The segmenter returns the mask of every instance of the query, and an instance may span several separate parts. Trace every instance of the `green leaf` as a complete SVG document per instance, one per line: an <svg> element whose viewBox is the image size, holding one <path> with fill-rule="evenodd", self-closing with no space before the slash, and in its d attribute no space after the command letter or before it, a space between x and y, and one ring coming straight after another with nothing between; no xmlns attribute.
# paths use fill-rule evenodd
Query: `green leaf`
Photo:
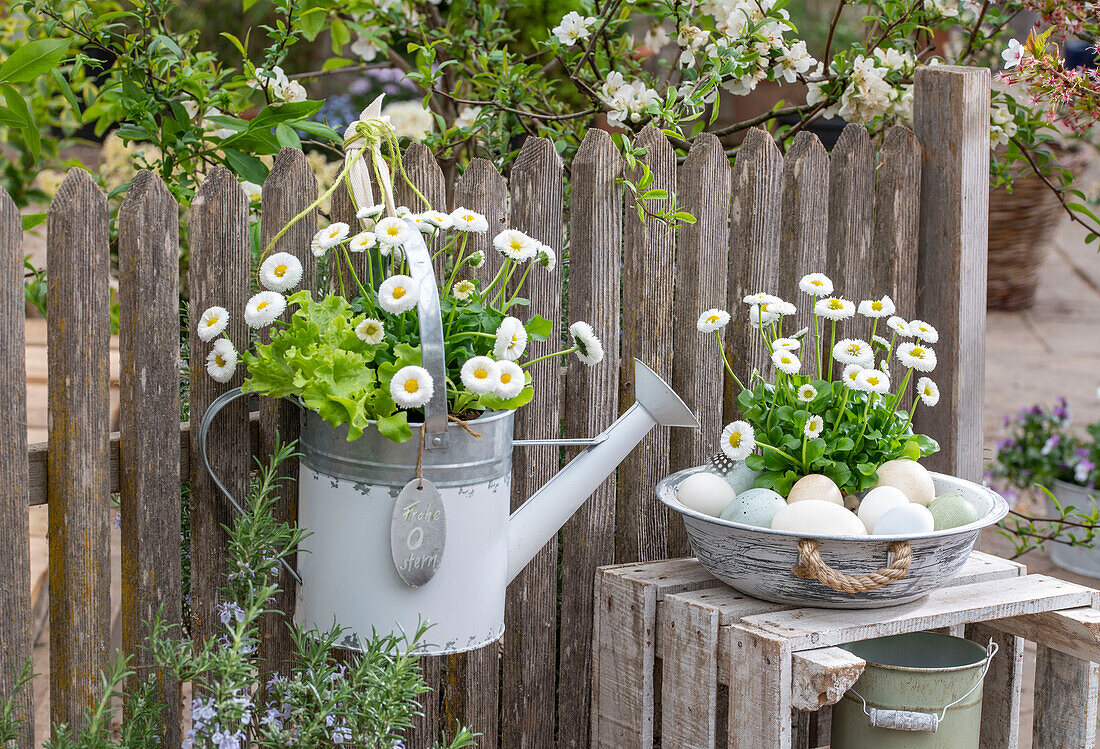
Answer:
<svg viewBox="0 0 1100 749"><path fill-rule="evenodd" d="M351 34L346 24L340 18L335 18L330 25L331 47L333 54L340 54L344 46L350 42Z"/></svg>
<svg viewBox="0 0 1100 749"><path fill-rule="evenodd" d="M223 31L220 35L225 38L236 48L243 58L247 59L247 53L245 47L239 39L232 34ZM247 10L257 0L244 0L244 10Z"/></svg>
<svg viewBox="0 0 1100 749"><path fill-rule="evenodd" d="M324 71L333 70L349 66L355 63L353 61L345 58L337 57L331 57L324 62L321 69Z"/></svg>
<svg viewBox="0 0 1100 749"><path fill-rule="evenodd" d="M747 467L754 471L762 471L765 467L765 462L763 456L754 452L745 458L745 463Z"/></svg>
<svg viewBox="0 0 1100 749"><path fill-rule="evenodd" d="M301 141L295 129L286 123L281 123L275 127L275 135L277 140L281 146L290 148L301 149Z"/></svg>
<svg viewBox="0 0 1100 749"><path fill-rule="evenodd" d="M15 50L0 66L0 83L30 83L43 74L60 64L70 46L70 39L41 39L24 44Z"/></svg>
<svg viewBox="0 0 1100 749"><path fill-rule="evenodd" d="M239 178L261 185L267 177L268 169L257 157L232 149L227 148L223 151L224 157L230 168Z"/></svg>
<svg viewBox="0 0 1100 749"><path fill-rule="evenodd" d="M315 137L325 139L336 142L342 140L340 134L330 127L321 123L310 120L303 120L295 123L294 127L297 129Z"/></svg>
<svg viewBox="0 0 1100 749"><path fill-rule="evenodd" d="M42 224L46 221L48 214L46 213L32 213L30 214L22 214L22 227L24 231L28 230Z"/></svg>
<svg viewBox="0 0 1100 749"><path fill-rule="evenodd" d="M529 337L539 341L546 340L553 331L553 321L536 314L524 325Z"/></svg>
<svg viewBox="0 0 1100 749"><path fill-rule="evenodd" d="M50 74L62 95L69 104L78 118L81 116L81 107L74 94L68 81L57 67L50 69Z"/></svg>
<svg viewBox="0 0 1100 749"><path fill-rule="evenodd" d="M395 442L400 443L408 441L412 436L412 432L407 421L407 412L403 411L398 411L397 413L390 416L379 418L377 422L378 429L382 436Z"/></svg>
<svg viewBox="0 0 1100 749"><path fill-rule="evenodd" d="M9 112L21 122L18 128L21 132L34 161L38 161L41 151L41 136L25 98L12 86L5 83L0 83L0 91L7 105Z"/></svg>

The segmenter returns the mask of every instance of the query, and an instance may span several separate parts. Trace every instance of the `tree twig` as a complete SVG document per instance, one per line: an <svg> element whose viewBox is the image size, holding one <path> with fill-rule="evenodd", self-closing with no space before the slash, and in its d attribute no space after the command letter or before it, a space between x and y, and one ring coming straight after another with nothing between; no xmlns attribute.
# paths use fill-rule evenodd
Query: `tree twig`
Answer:
<svg viewBox="0 0 1100 749"><path fill-rule="evenodd" d="M1088 222L1083 219L1070 207L1065 199L1063 190L1052 183L1035 162L1031 154L1023 144L1015 136L1011 136L1011 141L1017 146L1035 175L1040 178L1047 187L1054 193L1065 212L1073 222L1077 223L1093 234L1100 236L1100 226Z"/></svg>

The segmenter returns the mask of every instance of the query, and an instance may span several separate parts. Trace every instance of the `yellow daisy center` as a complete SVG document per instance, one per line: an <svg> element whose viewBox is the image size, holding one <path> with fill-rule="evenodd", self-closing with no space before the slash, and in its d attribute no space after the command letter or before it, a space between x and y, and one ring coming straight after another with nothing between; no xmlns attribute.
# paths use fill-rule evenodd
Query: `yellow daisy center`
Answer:
<svg viewBox="0 0 1100 749"><path fill-rule="evenodd" d="M880 311L883 309L883 305L880 301L876 301L871 303L871 308L876 311Z"/></svg>
<svg viewBox="0 0 1100 749"><path fill-rule="evenodd" d="M398 236L400 232L399 228L395 226L390 226L386 231L389 236Z"/></svg>
<svg viewBox="0 0 1100 749"><path fill-rule="evenodd" d="M502 384L509 384L512 376L508 373L502 373L500 379Z"/></svg>
<svg viewBox="0 0 1100 749"><path fill-rule="evenodd" d="M225 360L221 356L216 354L214 358L215 364L219 367L224 367L226 364Z"/></svg>
<svg viewBox="0 0 1100 749"><path fill-rule="evenodd" d="M510 244L511 249L518 251L522 249L522 243L517 240L513 240Z"/></svg>
<svg viewBox="0 0 1100 749"><path fill-rule="evenodd" d="M861 352L861 346L857 344L850 344L847 349L848 353L853 356L858 356Z"/></svg>
<svg viewBox="0 0 1100 749"><path fill-rule="evenodd" d="M273 273L277 277L282 278L288 270L288 266L284 264L279 264L275 269Z"/></svg>
<svg viewBox="0 0 1100 749"><path fill-rule="evenodd" d="M258 311L262 310L269 306L269 303L265 301L261 301L263 302L258 303L257 308Z"/></svg>
<svg viewBox="0 0 1100 749"><path fill-rule="evenodd" d="M742 439L742 435L738 432L733 432L729 437L729 444L734 448L738 448Z"/></svg>
<svg viewBox="0 0 1100 749"><path fill-rule="evenodd" d="M918 347L913 347L910 351L912 355L918 358L923 358L925 354L924 348Z"/></svg>
<svg viewBox="0 0 1100 749"><path fill-rule="evenodd" d="M401 299L406 293L405 287L398 286L394 288L392 296L396 299Z"/></svg>
<svg viewBox="0 0 1100 749"><path fill-rule="evenodd" d="M416 380L409 378L404 385L404 390L408 393L413 394L417 393L419 389L419 385Z"/></svg>
<svg viewBox="0 0 1100 749"><path fill-rule="evenodd" d="M471 222L474 221L474 216L470 214L466 214L462 216L462 219L467 222Z"/></svg>
<svg viewBox="0 0 1100 749"><path fill-rule="evenodd" d="M813 280L809 282L812 286L819 287L823 285L821 281L817 280Z"/></svg>
<svg viewBox="0 0 1100 749"><path fill-rule="evenodd" d="M713 323L719 320L719 317L716 315L711 315L705 320L709 323Z"/></svg>
<svg viewBox="0 0 1100 749"><path fill-rule="evenodd" d="M220 318L216 316L212 316L206 323L208 327L213 327L217 325L220 319Z"/></svg>
<svg viewBox="0 0 1100 749"><path fill-rule="evenodd" d="M474 377L477 379L487 379L488 373L484 368L479 368L474 371Z"/></svg>
<svg viewBox="0 0 1100 749"><path fill-rule="evenodd" d="M867 377L867 381L870 385L875 386L879 384L879 378L872 376Z"/></svg>
<svg viewBox="0 0 1100 749"><path fill-rule="evenodd" d="M828 304L830 309L835 310L842 309L842 303L836 299L831 299Z"/></svg>

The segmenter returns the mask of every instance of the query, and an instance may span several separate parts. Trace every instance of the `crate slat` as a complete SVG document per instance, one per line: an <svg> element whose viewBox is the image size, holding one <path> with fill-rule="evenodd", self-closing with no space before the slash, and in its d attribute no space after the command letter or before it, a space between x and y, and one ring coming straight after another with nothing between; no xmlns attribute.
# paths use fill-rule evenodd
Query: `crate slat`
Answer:
<svg viewBox="0 0 1100 749"><path fill-rule="evenodd" d="M1019 730L1024 652L1024 640L998 630L995 623L966 625L965 637L986 648L992 639L998 646L998 653L991 661L989 671L983 682L982 712L979 745L985 747L1016 747L1019 739Z"/></svg>
<svg viewBox="0 0 1100 749"><path fill-rule="evenodd" d="M1100 685L1100 664L1080 659L1039 644L1036 651L1035 681L1036 682L1032 749L1096 749L1098 689Z"/></svg>

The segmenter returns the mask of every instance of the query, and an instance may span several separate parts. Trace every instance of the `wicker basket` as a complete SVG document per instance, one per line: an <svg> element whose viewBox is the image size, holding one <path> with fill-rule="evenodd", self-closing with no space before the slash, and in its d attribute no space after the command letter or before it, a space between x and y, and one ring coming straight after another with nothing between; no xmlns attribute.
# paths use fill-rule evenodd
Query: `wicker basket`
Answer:
<svg viewBox="0 0 1100 749"><path fill-rule="evenodd" d="M988 275L987 308L998 310L1020 310L1033 305L1040 267L1053 233L1064 215L1057 198L1041 179L1031 173L1014 181L1012 193L1002 187L991 189L989 200ZM1088 155L1084 149L1055 151L1058 165L1080 175L1088 163Z"/></svg>

